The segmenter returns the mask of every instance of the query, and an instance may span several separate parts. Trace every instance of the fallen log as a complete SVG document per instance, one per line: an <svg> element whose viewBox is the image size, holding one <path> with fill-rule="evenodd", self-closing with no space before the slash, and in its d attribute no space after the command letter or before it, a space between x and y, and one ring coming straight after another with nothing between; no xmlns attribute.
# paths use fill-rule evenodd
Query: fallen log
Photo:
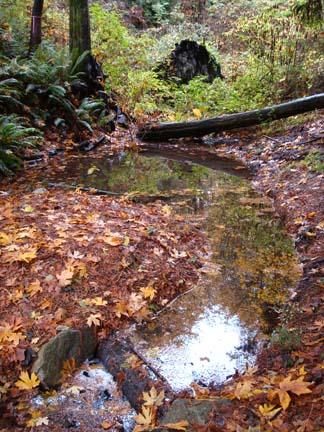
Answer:
<svg viewBox="0 0 324 432"><path fill-rule="evenodd" d="M175 138L190 137L200 137L212 133L216 133L265 123L318 109L324 108L324 93L294 100L290 102L284 103L261 109L226 115L209 119L186 122L182 122L176 123L168 122L156 124L147 124L139 128L137 137L143 140L151 140L151 141Z"/></svg>

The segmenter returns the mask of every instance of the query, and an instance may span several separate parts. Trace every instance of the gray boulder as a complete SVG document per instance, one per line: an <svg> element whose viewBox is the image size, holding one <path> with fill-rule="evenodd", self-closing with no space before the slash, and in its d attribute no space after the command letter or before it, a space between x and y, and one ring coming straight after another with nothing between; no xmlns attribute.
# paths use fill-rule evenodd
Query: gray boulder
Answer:
<svg viewBox="0 0 324 432"><path fill-rule="evenodd" d="M222 405L231 403L231 401L227 399L209 400L175 399L171 406L169 410L160 422L162 428L163 424L177 423L183 420L188 421L189 425L186 431L195 431L197 424L204 425L208 423L210 414L216 405L220 404ZM162 429L163 432L167 429Z"/></svg>
<svg viewBox="0 0 324 432"><path fill-rule="evenodd" d="M35 372L44 386L50 388L58 384L61 378L63 366L65 361L73 358L77 367L81 365L85 360L93 355L96 349L97 343L95 328L93 327L85 327L80 330L69 329L69 328L63 330L44 345L43 345L38 353L38 357L33 366L33 372Z"/></svg>

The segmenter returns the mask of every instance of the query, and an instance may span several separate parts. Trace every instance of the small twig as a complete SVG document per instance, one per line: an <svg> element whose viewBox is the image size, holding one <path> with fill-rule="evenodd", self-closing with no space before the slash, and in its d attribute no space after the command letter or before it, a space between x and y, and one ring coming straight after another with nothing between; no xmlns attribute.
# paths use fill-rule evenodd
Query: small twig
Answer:
<svg viewBox="0 0 324 432"><path fill-rule="evenodd" d="M281 141L275 138L271 137L267 135L264 135L262 136L268 139L277 143L280 143Z"/></svg>
<svg viewBox="0 0 324 432"><path fill-rule="evenodd" d="M154 316L150 321L153 321L158 318L157 317L167 309L173 305L177 300L188 294L197 288L196 287L196 286L188 290L183 293L180 294L171 301L168 303L167 303L165 307L156 312Z"/></svg>
<svg viewBox="0 0 324 432"><path fill-rule="evenodd" d="M89 192L95 195L100 195L119 196L123 195L121 193L109 191L93 188L85 187L81 187L69 185L67 185L59 183L55 183L49 182L48 184L47 182L47 187L53 187L60 188L66 190L79 190L83 192Z"/></svg>
<svg viewBox="0 0 324 432"><path fill-rule="evenodd" d="M170 385L167 380L155 367L148 363L148 361L134 346L129 339L128 337L126 340L127 345L126 347L138 357L145 365L147 367L162 381L168 386L168 390L171 391L172 391Z"/></svg>
<svg viewBox="0 0 324 432"><path fill-rule="evenodd" d="M302 141L297 143L298 145L302 145L311 143L320 139L323 139L324 137L324 136L318 136L316 137L315 137L311 139L306 141Z"/></svg>

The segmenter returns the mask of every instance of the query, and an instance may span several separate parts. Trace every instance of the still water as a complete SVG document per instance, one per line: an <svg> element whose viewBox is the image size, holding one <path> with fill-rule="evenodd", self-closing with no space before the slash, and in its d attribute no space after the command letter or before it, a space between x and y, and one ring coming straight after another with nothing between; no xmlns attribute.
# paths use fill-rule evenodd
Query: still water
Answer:
<svg viewBox="0 0 324 432"><path fill-rule="evenodd" d="M221 160L212 157L201 159L187 155L170 154L165 158L153 154L143 155L123 153L110 159L97 160L86 158L72 159L62 174L57 176L53 181L123 193L131 193L140 200L144 197L164 199L176 212L186 216L188 222L197 225L206 235L206 253L199 283L187 294L183 295L162 311L149 323L131 328L124 337L130 339L136 350L165 377L175 391L187 388L193 382L207 385L220 383L237 370L243 371L247 363L251 365L255 360L259 342L273 325L270 310L275 309L289 298L289 289L294 286L300 275L291 240L285 232L272 207L271 201L256 192L247 178L247 172L235 162Z"/></svg>

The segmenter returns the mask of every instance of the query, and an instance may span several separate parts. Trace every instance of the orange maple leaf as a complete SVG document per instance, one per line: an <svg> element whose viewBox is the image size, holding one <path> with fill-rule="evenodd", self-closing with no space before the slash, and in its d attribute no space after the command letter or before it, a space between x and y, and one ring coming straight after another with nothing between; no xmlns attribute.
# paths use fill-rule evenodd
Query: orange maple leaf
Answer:
<svg viewBox="0 0 324 432"><path fill-rule="evenodd" d="M35 296L37 293L41 293L43 290L40 284L40 282L37 278L37 280L31 283L26 289L30 296L31 297Z"/></svg>
<svg viewBox="0 0 324 432"><path fill-rule="evenodd" d="M274 394L277 393L279 397L280 403L285 411L289 406L291 401L291 398L288 392L294 393L299 396L303 394L307 394L312 392L308 387L313 383L304 381L304 376L301 376L295 380L292 380L292 375L287 375L289 376L285 378L280 382L278 390L275 390Z"/></svg>

